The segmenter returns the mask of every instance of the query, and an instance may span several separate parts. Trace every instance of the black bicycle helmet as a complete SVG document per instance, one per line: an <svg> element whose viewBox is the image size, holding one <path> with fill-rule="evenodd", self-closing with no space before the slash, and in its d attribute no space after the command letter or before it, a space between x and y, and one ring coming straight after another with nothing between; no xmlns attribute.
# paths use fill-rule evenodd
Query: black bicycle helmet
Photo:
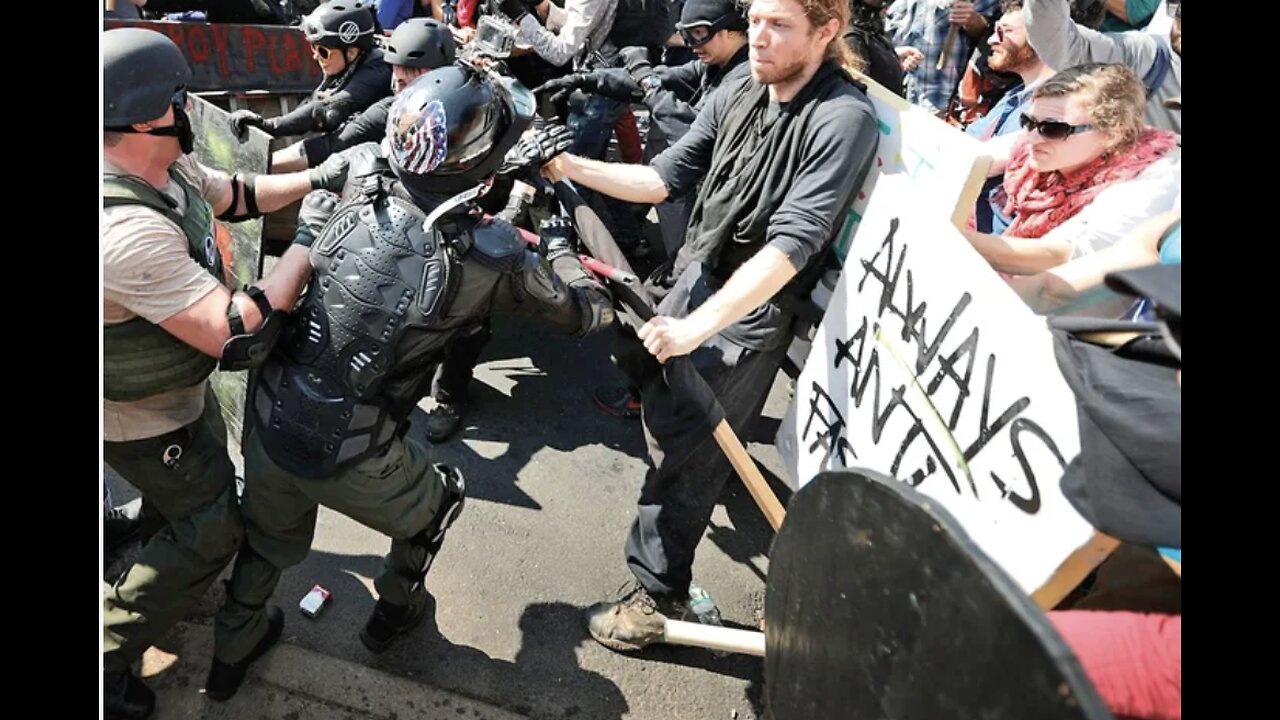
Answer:
<svg viewBox="0 0 1280 720"><path fill-rule="evenodd" d="M455 59L455 45L452 33L446 26L431 18L411 18L398 25L386 42L383 59L389 64L413 68L422 68L433 69L452 64Z"/></svg>

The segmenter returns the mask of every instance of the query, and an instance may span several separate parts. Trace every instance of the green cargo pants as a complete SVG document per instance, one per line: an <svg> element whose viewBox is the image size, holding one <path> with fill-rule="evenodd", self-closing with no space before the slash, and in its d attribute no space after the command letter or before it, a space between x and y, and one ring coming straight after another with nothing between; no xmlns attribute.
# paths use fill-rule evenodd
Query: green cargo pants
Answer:
<svg viewBox="0 0 1280 720"><path fill-rule="evenodd" d="M244 534L235 496L235 471L226 449L226 431L215 396L207 391L205 414L193 424L158 437L128 442L104 442L104 458L111 467L142 493L145 502L159 511L168 522L146 543L134 565L120 577L104 598L103 633L104 673L122 673L196 604L237 551Z"/></svg>
<svg viewBox="0 0 1280 720"><path fill-rule="evenodd" d="M445 497L445 477L429 462L428 451L418 443L395 438L387 452L344 469L334 478L319 480L299 477L277 466L266 453L255 428L245 444L246 485L241 505L247 538L235 564L226 602L215 622L215 656L222 662L235 663L247 656L267 632L265 608L284 570L303 561L313 541L318 505L324 505L393 538L375 588L382 600L395 605L409 605L414 592L421 592L428 550L413 539L432 526Z"/></svg>

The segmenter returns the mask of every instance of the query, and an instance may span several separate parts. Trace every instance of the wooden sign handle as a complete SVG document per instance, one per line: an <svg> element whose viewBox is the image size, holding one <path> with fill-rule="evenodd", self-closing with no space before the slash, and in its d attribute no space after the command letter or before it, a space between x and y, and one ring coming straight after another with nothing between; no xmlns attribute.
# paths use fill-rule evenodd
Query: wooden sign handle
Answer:
<svg viewBox="0 0 1280 720"><path fill-rule="evenodd" d="M726 420L722 420L713 432L714 437L775 532L779 529L785 517L785 510L769 486L742 444Z"/></svg>

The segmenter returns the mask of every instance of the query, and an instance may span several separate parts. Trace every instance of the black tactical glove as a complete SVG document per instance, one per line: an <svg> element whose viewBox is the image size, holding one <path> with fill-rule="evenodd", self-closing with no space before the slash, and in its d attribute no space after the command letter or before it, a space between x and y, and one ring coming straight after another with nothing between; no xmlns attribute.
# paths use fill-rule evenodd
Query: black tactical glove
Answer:
<svg viewBox="0 0 1280 720"><path fill-rule="evenodd" d="M250 110L242 109L231 113L228 118L228 124L231 131L240 143L246 142L248 138L248 127L257 127L262 128L265 122L261 115Z"/></svg>
<svg viewBox="0 0 1280 720"><path fill-rule="evenodd" d="M645 93L628 71L622 68L601 68L591 72L592 81L595 86L595 94L622 102L638 102L643 101Z"/></svg>
<svg viewBox="0 0 1280 720"><path fill-rule="evenodd" d="M621 68L603 68L588 72L580 72L553 79L534 89L534 93L553 92L549 99L552 104L559 105L574 89L624 102L640 102L644 96L643 90L635 83L627 71Z"/></svg>
<svg viewBox="0 0 1280 720"><path fill-rule="evenodd" d="M349 160L345 153L334 153L318 166L308 171L312 190L327 190L333 192L340 192L346 182L350 165Z"/></svg>
<svg viewBox="0 0 1280 720"><path fill-rule="evenodd" d="M318 236L325 225L334 213L340 200L339 196L326 190L316 190L306 195L303 199L293 242L309 248Z"/></svg>
<svg viewBox="0 0 1280 720"><path fill-rule="evenodd" d="M524 183L515 182L510 190L506 207L495 216L513 225L522 225L527 214L528 209L535 199L536 189Z"/></svg>
<svg viewBox="0 0 1280 720"><path fill-rule="evenodd" d="M567 96L575 90L594 91L590 73L578 72L555 78L535 88L532 92L539 94L548 92L553 93L549 99L551 103L558 106Z"/></svg>
<svg viewBox="0 0 1280 720"><path fill-rule="evenodd" d="M542 221L539 227L539 252L547 258L548 262L552 262L561 257L577 255L574 240L575 235L573 227L568 219L562 216L553 216Z"/></svg>
<svg viewBox="0 0 1280 720"><path fill-rule="evenodd" d="M636 84L642 85L645 78L654 74L649 58L649 52L647 48L641 47L627 47L619 51L616 62L626 69Z"/></svg>
<svg viewBox="0 0 1280 720"><path fill-rule="evenodd" d="M542 129L531 133L526 133L506 155L500 173L507 174L529 168L535 172L555 157L569 149L573 142L573 132L563 125L550 123Z"/></svg>

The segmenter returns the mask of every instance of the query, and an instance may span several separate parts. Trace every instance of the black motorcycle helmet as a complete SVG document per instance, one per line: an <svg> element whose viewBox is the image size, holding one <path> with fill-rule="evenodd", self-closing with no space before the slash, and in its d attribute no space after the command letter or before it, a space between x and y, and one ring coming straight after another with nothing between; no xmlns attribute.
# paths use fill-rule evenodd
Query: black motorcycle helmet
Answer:
<svg viewBox="0 0 1280 720"><path fill-rule="evenodd" d="M383 59L389 64L413 68L424 68L433 69L452 64L455 59L455 45L452 33L446 26L431 18L410 18L398 25L386 42Z"/></svg>
<svg viewBox="0 0 1280 720"><path fill-rule="evenodd" d="M375 30L374 6L357 0L331 0L319 6L301 22L300 27L309 43L332 49L341 49L354 46L365 52L372 47Z"/></svg>
<svg viewBox="0 0 1280 720"><path fill-rule="evenodd" d="M103 35L103 128L116 128L155 120L164 115L178 91L184 89L192 74L182 52L166 35L152 30L132 27L107 30Z"/></svg>
<svg viewBox="0 0 1280 720"><path fill-rule="evenodd" d="M535 114L535 103L532 93L514 80L485 73L462 63L435 69L416 79L397 96L387 116L386 155L393 170L408 190L417 197L451 197L485 182L496 172L506 153L530 124Z"/></svg>

